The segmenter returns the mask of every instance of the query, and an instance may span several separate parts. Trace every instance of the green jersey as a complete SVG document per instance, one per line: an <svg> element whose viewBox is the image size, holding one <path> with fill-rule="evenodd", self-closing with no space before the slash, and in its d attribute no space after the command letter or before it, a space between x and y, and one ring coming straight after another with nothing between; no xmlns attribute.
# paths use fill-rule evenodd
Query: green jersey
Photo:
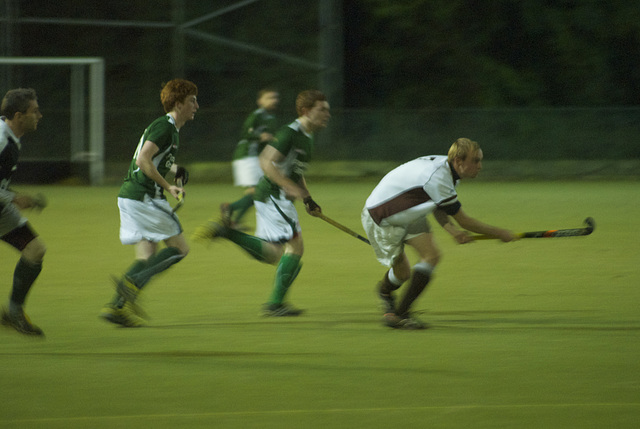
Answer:
<svg viewBox="0 0 640 429"><path fill-rule="evenodd" d="M159 173L164 177L171 168L175 161L175 155L179 147L179 134L174 119L168 114L153 121L145 130L140 140L132 160L126 177L123 184L120 189L119 197L143 201L145 195L149 195L152 198L165 198L163 190L156 182L145 175L136 164L137 158L145 142L150 141L157 145L159 150L152 160Z"/></svg>
<svg viewBox="0 0 640 429"><path fill-rule="evenodd" d="M254 111L244 122L242 128L241 139L238 143L233 155L233 160L241 159L251 156L258 156L261 151L264 147L265 143L260 142L260 134L266 132L274 134L278 126L276 116L263 108Z"/></svg>
<svg viewBox="0 0 640 429"><path fill-rule="evenodd" d="M300 122L297 120L292 123L281 128L275 135L275 140L269 143L284 155L284 159L276 166L281 172L284 175L295 183L299 183L308 167L314 147L314 142L313 135L304 132ZM266 201L270 195L279 196L280 192L280 187L263 176L257 185L254 199L260 201Z"/></svg>

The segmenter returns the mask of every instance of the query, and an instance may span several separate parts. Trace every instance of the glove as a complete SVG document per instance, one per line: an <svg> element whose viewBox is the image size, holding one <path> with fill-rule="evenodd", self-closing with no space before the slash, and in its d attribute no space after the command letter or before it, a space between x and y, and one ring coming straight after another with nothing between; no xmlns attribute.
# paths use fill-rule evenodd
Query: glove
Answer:
<svg viewBox="0 0 640 429"><path fill-rule="evenodd" d="M178 179L182 179L182 184L183 186L187 184L189 179L189 174L187 170L183 167L182 166L178 166L176 172L174 180L175 183L177 183Z"/></svg>
<svg viewBox="0 0 640 429"><path fill-rule="evenodd" d="M308 213L310 214L313 212L320 212L322 211L320 206L310 197L312 196L309 196L305 198L304 197L303 202L304 204Z"/></svg>

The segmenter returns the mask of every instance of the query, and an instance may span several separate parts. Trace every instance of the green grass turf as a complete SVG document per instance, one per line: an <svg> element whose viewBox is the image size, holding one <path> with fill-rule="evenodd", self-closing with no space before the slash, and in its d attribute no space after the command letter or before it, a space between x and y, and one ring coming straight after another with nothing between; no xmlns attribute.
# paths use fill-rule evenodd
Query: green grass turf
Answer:
<svg viewBox="0 0 640 429"><path fill-rule="evenodd" d="M640 224L640 189L636 183L470 183L459 186L461 202L471 216L518 231L579 227L588 215L597 221L596 233L588 237L522 240L508 245L489 240L459 247L437 227L435 232L444 256L431 286L415 305L432 329L414 332L393 331L381 326L374 286L385 271L365 244L326 223L301 213L306 247L303 270L290 291L291 302L309 312L293 319L262 319L258 310L269 294L274 268L255 262L227 241L205 246L194 242L189 257L153 281L143 296L143 305L153 318L147 328L120 329L97 319L99 310L112 296L109 274L119 274L132 262L133 249L119 244L116 187L25 187L24 191L43 191L51 204L42 214L27 214L48 246L44 269L28 300L28 313L48 334L43 342L0 328L0 427L41 428L277 428L377 428L400 427L465 428L636 428L640 417L640 345L638 243ZM327 215L361 233L359 211L374 183L309 183L313 194ZM217 210L219 203L239 197L239 190L228 185L189 185L186 204L179 213L187 234ZM6 245L0 248L2 285L7 295L17 254Z"/></svg>

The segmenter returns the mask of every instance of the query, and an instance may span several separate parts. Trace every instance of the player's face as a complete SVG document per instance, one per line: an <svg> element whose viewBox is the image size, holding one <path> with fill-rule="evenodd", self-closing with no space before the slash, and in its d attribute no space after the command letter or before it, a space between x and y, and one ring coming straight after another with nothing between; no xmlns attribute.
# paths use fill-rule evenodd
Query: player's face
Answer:
<svg viewBox="0 0 640 429"><path fill-rule="evenodd" d="M258 105L263 108L269 111L275 110L278 106L280 99L279 92L267 92L262 95L258 101Z"/></svg>
<svg viewBox="0 0 640 429"><path fill-rule="evenodd" d="M309 121L309 124L313 131L326 127L331 116L330 113L330 107L328 101L316 101L313 107L307 111L306 115Z"/></svg>
<svg viewBox="0 0 640 429"><path fill-rule="evenodd" d="M183 103L178 102L176 107L179 107L179 113L181 117L185 122L189 120L193 120L198 109L199 109L199 105L197 101L197 97L194 95L186 97Z"/></svg>
<svg viewBox="0 0 640 429"><path fill-rule="evenodd" d="M15 115L19 115L19 122L23 133L34 131L37 129L37 125L39 121L42 117L42 115L39 109L39 106L36 100L31 100L29 107L24 113L20 112Z"/></svg>
<svg viewBox="0 0 640 429"><path fill-rule="evenodd" d="M474 153L470 154L464 161L459 161L455 167L457 172L461 178L475 178L478 174L482 168L483 153L481 148Z"/></svg>

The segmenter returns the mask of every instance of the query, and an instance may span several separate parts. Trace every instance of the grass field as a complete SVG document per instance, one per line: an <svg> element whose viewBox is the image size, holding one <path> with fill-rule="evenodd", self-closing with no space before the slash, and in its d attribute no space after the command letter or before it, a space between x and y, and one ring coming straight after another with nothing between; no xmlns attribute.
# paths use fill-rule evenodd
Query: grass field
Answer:
<svg viewBox="0 0 640 429"><path fill-rule="evenodd" d="M303 270L289 293L292 304L308 310L303 317L283 320L260 318L258 310L269 294L274 269L251 260L230 243L193 244L190 256L148 285L142 303L152 318L147 328L121 329L98 320L99 310L112 296L109 274L119 274L132 262L133 250L119 244L116 187L22 187L27 192L43 191L51 202L43 213L27 215L48 246L44 269L28 300L28 313L47 333L46 341L32 340L7 329L0 330L0 427L33 428L486 428L636 428L640 419L640 272L638 268L640 217L640 188L637 182L462 183L459 189L461 202L471 216L518 231L580 227L587 216L595 217L597 230L589 237L523 240L508 244L490 241L458 246L440 230L435 231L444 256L429 289L415 306L433 329L413 332L393 331L381 326L374 286L384 272L366 245L316 218L301 214L306 246ZM327 215L360 232L359 211L374 183L309 183L313 194ZM187 235L224 201L235 199L240 192L230 185L189 185L186 203L180 213ZM7 246L0 248L3 294L8 294L17 254Z"/></svg>

